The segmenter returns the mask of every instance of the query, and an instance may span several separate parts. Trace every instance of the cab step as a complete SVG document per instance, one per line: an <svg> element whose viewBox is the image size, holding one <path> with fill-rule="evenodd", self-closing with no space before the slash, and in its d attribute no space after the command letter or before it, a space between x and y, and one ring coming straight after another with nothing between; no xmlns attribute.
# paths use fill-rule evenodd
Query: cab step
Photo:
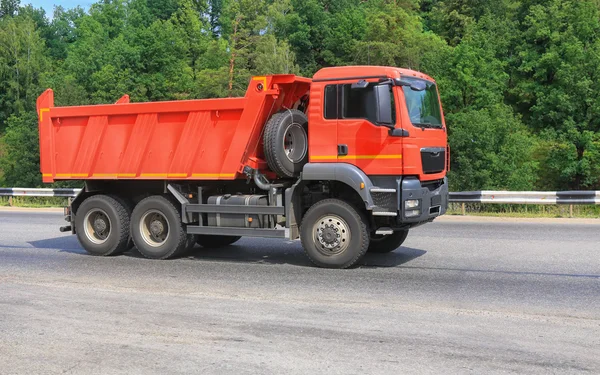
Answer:
<svg viewBox="0 0 600 375"><path fill-rule="evenodd" d="M392 188L382 188L374 187L370 189L371 194L372 193L396 193L397 190Z"/></svg>
<svg viewBox="0 0 600 375"><path fill-rule="evenodd" d="M390 217L394 217L398 216L398 214L397 212L383 211L377 211L373 210L372 213L373 216L381 216Z"/></svg>
<svg viewBox="0 0 600 375"><path fill-rule="evenodd" d="M382 227L378 229L377 229L375 233L375 234L380 235L390 235L394 233L394 231L392 228L386 227Z"/></svg>

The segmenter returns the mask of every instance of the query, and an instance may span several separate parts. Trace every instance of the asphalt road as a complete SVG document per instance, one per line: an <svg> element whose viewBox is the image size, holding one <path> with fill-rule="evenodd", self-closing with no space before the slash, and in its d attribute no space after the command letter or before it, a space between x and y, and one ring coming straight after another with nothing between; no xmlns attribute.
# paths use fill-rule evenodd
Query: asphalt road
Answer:
<svg viewBox="0 0 600 375"><path fill-rule="evenodd" d="M151 261L132 254L109 258L86 256L74 237L56 232L63 223L60 213L0 212L0 374L68 373L85 374L166 374L170 373L235 374L272 373L305 374L496 373L600 373L600 222L575 223L567 220L547 222L447 219L414 230L402 248L388 255L368 255L361 267L348 270L326 270L312 267L297 242L245 239L227 249L206 251L198 247L191 256L171 261Z"/></svg>

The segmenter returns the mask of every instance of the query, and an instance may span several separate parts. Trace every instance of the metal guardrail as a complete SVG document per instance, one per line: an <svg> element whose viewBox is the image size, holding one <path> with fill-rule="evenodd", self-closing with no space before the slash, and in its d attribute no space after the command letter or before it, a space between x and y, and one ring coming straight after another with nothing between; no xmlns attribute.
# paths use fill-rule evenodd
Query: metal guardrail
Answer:
<svg viewBox="0 0 600 375"><path fill-rule="evenodd" d="M576 191L554 192L546 192L524 191L520 192L508 191L474 191L470 192L458 192L450 193L450 202L455 203L474 203L497 204L521 204L550 205L596 205L600 204L600 191Z"/></svg>
<svg viewBox="0 0 600 375"><path fill-rule="evenodd" d="M53 189L41 188L0 188L0 196L7 196L12 197L19 196L42 197L75 197L82 189L62 188Z"/></svg>

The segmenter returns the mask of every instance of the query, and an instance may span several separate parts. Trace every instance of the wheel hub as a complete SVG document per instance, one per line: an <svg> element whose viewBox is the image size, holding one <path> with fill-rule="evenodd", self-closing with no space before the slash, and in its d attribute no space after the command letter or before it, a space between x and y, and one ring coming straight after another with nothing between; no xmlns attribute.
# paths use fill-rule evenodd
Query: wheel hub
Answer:
<svg viewBox="0 0 600 375"><path fill-rule="evenodd" d="M320 234L326 244L331 245L329 244L334 244L336 243L339 236L336 232L333 226L327 226L327 224L325 228Z"/></svg>
<svg viewBox="0 0 600 375"><path fill-rule="evenodd" d="M104 232L107 228L107 224L103 217L98 216L94 221L94 229L96 233L100 233Z"/></svg>
<svg viewBox="0 0 600 375"><path fill-rule="evenodd" d="M111 222L106 212L99 208L94 208L87 212L84 218L84 224L83 231L88 240L95 244L99 245L106 242L111 232Z"/></svg>
<svg viewBox="0 0 600 375"><path fill-rule="evenodd" d="M340 217L336 215L328 215L321 218L315 225L315 240L317 248L322 253L326 255L332 255L341 253L349 246L350 238L350 233L348 223Z"/></svg>
<svg viewBox="0 0 600 375"><path fill-rule="evenodd" d="M162 222L158 220L155 220L151 222L150 226L150 230L152 234L152 235L157 236L161 235L164 230L164 226Z"/></svg>
<svg viewBox="0 0 600 375"><path fill-rule="evenodd" d="M146 212L142 217L139 224L139 228L142 239L149 245L153 247L157 247L161 246L166 242L170 235L169 225L167 220L163 213L155 209L153 209Z"/></svg>
<svg viewBox="0 0 600 375"><path fill-rule="evenodd" d="M296 163L300 162L306 155L307 149L306 133L302 126L296 123L292 123L286 130L283 142L285 154L286 156L291 162Z"/></svg>

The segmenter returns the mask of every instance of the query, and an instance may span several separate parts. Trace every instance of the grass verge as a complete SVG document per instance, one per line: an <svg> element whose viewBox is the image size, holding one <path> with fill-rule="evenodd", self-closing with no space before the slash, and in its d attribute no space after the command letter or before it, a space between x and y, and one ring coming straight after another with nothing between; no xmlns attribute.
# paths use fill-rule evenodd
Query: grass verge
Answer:
<svg viewBox="0 0 600 375"><path fill-rule="evenodd" d="M52 207L65 207L68 203L68 198L54 197L26 197L20 196L18 197L12 197L12 206L17 207L43 208ZM0 206L5 207L11 206L10 197L2 196L0 199Z"/></svg>
<svg viewBox="0 0 600 375"><path fill-rule="evenodd" d="M499 204L464 203L464 214L468 215L514 217L528 217L567 218L571 217L582 218L600 218L600 206L596 205L573 205L572 208L568 205L533 205ZM463 215L463 204L459 203L451 203L448 210L448 214L453 215Z"/></svg>

